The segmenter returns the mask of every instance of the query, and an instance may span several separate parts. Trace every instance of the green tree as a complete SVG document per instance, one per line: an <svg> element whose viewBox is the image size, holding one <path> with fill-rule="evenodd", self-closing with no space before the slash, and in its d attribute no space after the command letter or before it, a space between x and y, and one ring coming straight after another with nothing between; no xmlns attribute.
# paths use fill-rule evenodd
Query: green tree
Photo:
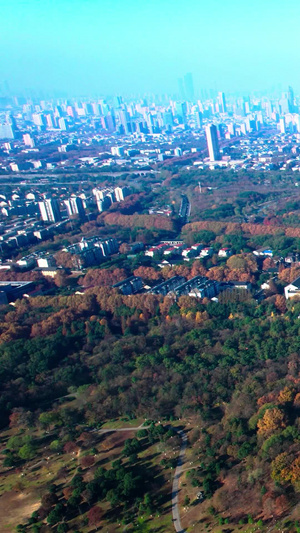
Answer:
<svg viewBox="0 0 300 533"><path fill-rule="evenodd" d="M185 506L189 506L190 503L190 499L188 495L186 495L184 499L184 504Z"/></svg>
<svg viewBox="0 0 300 533"><path fill-rule="evenodd" d="M51 442L49 447L51 451L56 452L58 452L62 450L62 443L57 439Z"/></svg>
<svg viewBox="0 0 300 533"><path fill-rule="evenodd" d="M62 520L64 510L64 506L61 504L57 504L53 510L51 511L50 512L47 518L47 520L48 524L52 526L56 524Z"/></svg>
<svg viewBox="0 0 300 533"><path fill-rule="evenodd" d="M49 412L44 412L40 414L39 418L39 422L43 428L48 429L49 429L51 425L55 424L59 419L58 413L51 411L47 411Z"/></svg>
<svg viewBox="0 0 300 533"><path fill-rule="evenodd" d="M67 533L69 529L68 525L64 522L60 524L59 524L57 528L57 533Z"/></svg>
<svg viewBox="0 0 300 533"><path fill-rule="evenodd" d="M35 447L32 444L28 443L29 444L25 444L19 449L18 454L18 456L23 460L30 460L34 458L36 453L35 451Z"/></svg>

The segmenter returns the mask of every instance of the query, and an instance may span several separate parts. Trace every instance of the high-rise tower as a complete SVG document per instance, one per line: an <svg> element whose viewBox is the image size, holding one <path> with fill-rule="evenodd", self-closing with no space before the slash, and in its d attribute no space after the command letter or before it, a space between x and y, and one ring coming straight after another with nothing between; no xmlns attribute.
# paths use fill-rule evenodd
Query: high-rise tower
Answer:
<svg viewBox="0 0 300 533"><path fill-rule="evenodd" d="M58 200L54 199L46 199L42 202L39 202L39 208L42 220L48 222L57 222L61 220L61 215Z"/></svg>
<svg viewBox="0 0 300 533"><path fill-rule="evenodd" d="M217 130L216 126L212 124L206 126L205 130L206 134L207 145L209 154L210 161L215 161L219 159L220 159L219 145L218 141Z"/></svg>
<svg viewBox="0 0 300 533"><path fill-rule="evenodd" d="M295 112L294 97L294 92L292 87L290 85L288 88L287 100L288 98L288 109L289 113L291 113Z"/></svg>
<svg viewBox="0 0 300 533"><path fill-rule="evenodd" d="M74 215L79 215L80 218L85 218L85 212L82 198L78 197L72 197L67 200L63 201L66 206L69 218L70 217Z"/></svg>
<svg viewBox="0 0 300 533"><path fill-rule="evenodd" d="M218 101L220 108L221 113L226 113L226 103L225 96L224 92L219 92L218 97Z"/></svg>

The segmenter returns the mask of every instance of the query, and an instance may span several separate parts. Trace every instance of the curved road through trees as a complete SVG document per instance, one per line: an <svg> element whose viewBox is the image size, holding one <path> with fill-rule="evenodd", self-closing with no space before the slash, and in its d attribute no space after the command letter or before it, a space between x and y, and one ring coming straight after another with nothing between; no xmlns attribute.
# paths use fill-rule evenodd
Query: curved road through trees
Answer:
<svg viewBox="0 0 300 533"><path fill-rule="evenodd" d="M178 430L177 433L181 437L182 441L177 466L175 472L172 488L172 514L174 526L177 533L185 533L185 531L182 527L180 518L179 503L179 481L182 471L182 467L184 460L185 453L187 445L187 436L182 430Z"/></svg>

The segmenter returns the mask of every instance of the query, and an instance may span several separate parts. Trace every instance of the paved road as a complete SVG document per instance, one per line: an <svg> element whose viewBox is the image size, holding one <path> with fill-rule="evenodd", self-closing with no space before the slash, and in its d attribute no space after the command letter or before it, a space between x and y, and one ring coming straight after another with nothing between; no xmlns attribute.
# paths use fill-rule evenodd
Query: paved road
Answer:
<svg viewBox="0 0 300 533"><path fill-rule="evenodd" d="M118 177L122 175L134 174L142 177L146 174L151 174L153 177L161 171L151 169L147 170L139 170L134 168L127 170L116 172L110 172L109 170L101 172L95 173L91 171L87 168L83 173L79 173L76 171L59 174L50 174L37 172L32 174L28 173L20 174L0 175L0 181L1 185L8 185L17 184L21 187L30 185L33 186L44 186L49 184L45 182L40 183L40 180L51 180L50 185L67 185L85 183L89 181L89 177L103 177L107 178L112 177ZM75 181L62 181L63 178L72 177L78 176ZM59 178L59 181L53 181L58 178ZM30 181L35 179L37 181Z"/></svg>
<svg viewBox="0 0 300 533"><path fill-rule="evenodd" d="M179 490L179 480L183 469L182 467L184 460L185 453L187 445L187 437L185 433L181 430L177 432L182 439L182 443L178 459L178 463L175 472L172 489L172 516L175 529L176 533L186 533L181 524L179 506L179 498L178 494Z"/></svg>

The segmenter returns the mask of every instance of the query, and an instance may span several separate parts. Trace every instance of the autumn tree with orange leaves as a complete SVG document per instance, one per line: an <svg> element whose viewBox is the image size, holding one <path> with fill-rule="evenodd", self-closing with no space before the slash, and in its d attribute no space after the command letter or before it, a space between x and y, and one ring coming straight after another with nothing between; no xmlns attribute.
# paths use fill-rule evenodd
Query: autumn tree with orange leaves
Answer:
<svg viewBox="0 0 300 533"><path fill-rule="evenodd" d="M285 417L283 411L277 407L272 408L274 409L267 409L264 414L262 418L257 421L258 433L265 436L273 433L286 427L285 421Z"/></svg>

